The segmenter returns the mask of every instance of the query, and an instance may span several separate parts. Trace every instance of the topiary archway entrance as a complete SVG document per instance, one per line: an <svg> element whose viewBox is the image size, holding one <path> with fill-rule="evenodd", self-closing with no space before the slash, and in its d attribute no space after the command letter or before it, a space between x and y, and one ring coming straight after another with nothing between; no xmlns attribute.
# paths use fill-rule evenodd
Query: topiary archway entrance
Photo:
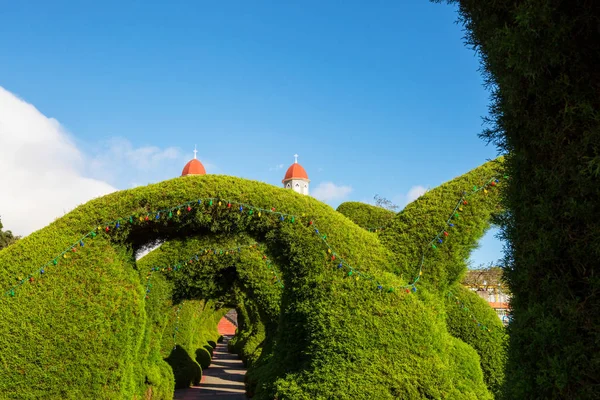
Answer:
<svg viewBox="0 0 600 400"><path fill-rule="evenodd" d="M212 323L221 314L217 301L239 308L251 331L240 346L251 366L248 385L257 398L444 398L491 398L495 389L484 363L480 344L495 343L500 323L483 314L474 324L465 313L453 315L446 296L464 269L463 256L484 231L498 198L493 188L496 164L489 163L429 193L396 217L380 236L364 230L342 215L316 200L257 182L222 176L188 177L117 193L87 203L0 253L3 268L0 278L7 291L0 301L3 322L0 328L3 348L0 388L18 398L54 397L67 398L159 398L170 390L169 371L163 360L173 326L181 339L186 321L199 329ZM477 198L460 212L453 232L442 239L437 231L447 221L448 205L474 184ZM133 255L138 248L158 238L168 242L136 263ZM455 293L461 302L478 303L466 293ZM241 250L257 241L262 253ZM197 348L183 348L193 364ZM429 247L433 252L425 257L422 246L435 236ZM214 257L199 257L202 250L212 249ZM487 198L479 189L483 184L490 185ZM170 275L154 273L165 268ZM277 271L275 281L267 271Z"/></svg>

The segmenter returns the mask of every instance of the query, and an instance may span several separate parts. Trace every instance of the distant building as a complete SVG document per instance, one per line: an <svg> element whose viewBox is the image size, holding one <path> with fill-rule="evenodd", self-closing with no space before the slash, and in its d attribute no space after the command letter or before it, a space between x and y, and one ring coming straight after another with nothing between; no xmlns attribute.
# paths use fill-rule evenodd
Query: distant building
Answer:
<svg viewBox="0 0 600 400"><path fill-rule="evenodd" d="M295 154L295 162L290 166L286 172L284 179L282 181L284 188L293 190L300 194L307 195L309 194L309 181L308 176L304 168L297 161L299 155Z"/></svg>
<svg viewBox="0 0 600 400"><path fill-rule="evenodd" d="M469 270L463 280L463 285L476 293L483 299L488 302L491 307L495 310L498 316L506 326L509 323L510 315L509 303L510 295L505 284L502 280L502 269L498 267L493 267L489 268L473 270Z"/></svg>
<svg viewBox="0 0 600 400"><path fill-rule="evenodd" d="M305 169L298 163L298 155L294 154L295 161L287 170L283 180L282 181L284 188L293 190L300 194L307 195L309 194L309 185L310 181ZM181 176L196 175L205 175L206 171L202 163L197 158L197 151L195 147L194 152L194 158L187 163L183 168Z"/></svg>
<svg viewBox="0 0 600 400"><path fill-rule="evenodd" d="M195 147L194 152L194 158L187 163L183 168L181 176L194 175L205 175L206 173L205 169L202 163L198 160L197 159L197 151Z"/></svg>

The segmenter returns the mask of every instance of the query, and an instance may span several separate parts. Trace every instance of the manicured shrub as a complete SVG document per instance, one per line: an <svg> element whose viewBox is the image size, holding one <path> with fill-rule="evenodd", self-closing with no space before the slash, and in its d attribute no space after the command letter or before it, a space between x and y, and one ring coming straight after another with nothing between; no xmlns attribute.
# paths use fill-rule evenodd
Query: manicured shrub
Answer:
<svg viewBox="0 0 600 400"><path fill-rule="evenodd" d="M403 210L394 217L388 228L379 235L381 242L396 254L395 272L411 280L419 276L419 267L423 259L423 275L419 282L444 293L454 283L459 282L467 268L467 260L490 225L491 221L500 210L499 205L499 189L505 182L502 175L502 158L487 163L467 173L431 190L406 206ZM495 185L491 187L490 180Z"/></svg>
<svg viewBox="0 0 600 400"><path fill-rule="evenodd" d="M203 368L201 369L205 369L209 367L211 363L212 356L208 350L208 349L204 348L200 348L196 349L196 358L195 356L196 362Z"/></svg>
<svg viewBox="0 0 600 400"><path fill-rule="evenodd" d="M469 345L478 353L485 382L489 389L497 398L501 397L501 390L505 379L507 335L504 327L495 312L487 302L474 293L459 284L454 284L450 289L449 294L446 298L446 319L449 331L454 337L458 338ZM475 317L477 322L472 321Z"/></svg>
<svg viewBox="0 0 600 400"><path fill-rule="evenodd" d="M108 195L85 204L46 227L0 252L0 282L7 285L32 265L41 265L95 227L96 238L84 238L86 243L32 284L21 285L15 297L5 296L0 301L4 324L0 326L0 337L7 354L11 354L0 377L0 389L27 398L43 396L70 398L131 398L149 393L148 375L164 377L153 372L167 363L172 366L176 388L198 382L202 372L195 355L209 340L218 341L217 323L230 306L237 308L241 323L233 346L249 360L248 387L256 400L278 398L433 398L452 397L487 398L491 395L485 385L477 351L450 335L440 294L460 273L460 269L431 256L438 265L427 270L417 293L405 293L409 266L414 260L386 240L384 247L378 238L314 199L264 184L231 177L207 176L182 178ZM167 242L134 264L133 251L158 238ZM406 213L395 216L391 226L409 243L423 237L407 238ZM203 247L231 246L238 250L190 258ZM447 247L458 246L467 231L456 230ZM473 207L473 218L479 225L478 212L489 218L489 207ZM15 337L12 328L26 322L29 330ZM99 224L122 216L119 228ZM61 334L59 346L52 334L58 326ZM425 231L436 224L422 219ZM261 252L249 246L248 240L256 241ZM429 212L436 216L442 212L430 206ZM191 202L179 208L169 208L187 201ZM21 376L6 373L21 369ZM447 208L445 200L435 207ZM29 347L37 337L35 351Z"/></svg>
<svg viewBox="0 0 600 400"><path fill-rule="evenodd" d="M190 387L189 386L199 384L202 376L202 369L200 364L189 356L188 351L180 345L174 348L166 359L167 363L171 366L175 379L175 389Z"/></svg>
<svg viewBox="0 0 600 400"><path fill-rule="evenodd" d="M146 370L146 379L147 387L144 395L148 398L155 400L172 400L175 386L175 380L172 368L166 362L161 359L162 363L149 364Z"/></svg>

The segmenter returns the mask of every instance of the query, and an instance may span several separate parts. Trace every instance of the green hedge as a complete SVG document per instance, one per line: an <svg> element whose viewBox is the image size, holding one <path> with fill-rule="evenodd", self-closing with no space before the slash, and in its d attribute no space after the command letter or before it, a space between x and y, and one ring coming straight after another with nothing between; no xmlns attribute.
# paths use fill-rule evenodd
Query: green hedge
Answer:
<svg viewBox="0 0 600 400"><path fill-rule="evenodd" d="M34 270L77 241L91 227L99 227L96 238L84 238L85 245L49 267L44 275L17 288L15 295L0 298L1 317L0 340L3 350L0 389L16 398L56 397L67 398L138 398L174 385L169 374L160 373L170 361L178 387L198 380L200 371L195 351L219 337L215 325L229 307L245 308L252 331L241 348L251 360L248 381L254 399L289 398L490 398L476 350L450 335L440 294L448 285L440 285L442 275L450 283L465 265L454 267L439 255L424 276L417 293L407 293L399 289L408 282L409 265L417 259L391 245L389 235L383 247L379 239L315 199L261 183L225 176L185 177L116 193L92 201L0 252L0 282L8 288L17 276ZM259 242L271 265L250 248L229 254L205 257L186 265L189 251L203 245L225 246L232 241L241 248L250 240ZM420 230L408 237L404 212L392 221L402 239L411 246L425 238ZM167 242L135 264L133 251L159 238ZM473 220L489 219L489 207L475 205L493 201L479 194L473 201ZM457 230L446 246L458 252L472 240L466 231ZM157 262L176 262L184 267L152 272ZM447 200L428 205L433 216L447 211ZM112 220L121 215L119 230L111 223L107 234L102 221ZM168 208L189 201L189 205L174 210ZM215 197L212 205L197 200ZM478 171L485 174L492 171L487 165ZM159 383L149 386L149 376ZM155 210L164 210L157 220ZM282 289L273 274L285 284ZM281 222L279 211L287 213Z"/></svg>
<svg viewBox="0 0 600 400"><path fill-rule="evenodd" d="M480 358L482 370L486 384L495 396L499 398L505 379L507 334L501 320L487 302L471 291L459 284L454 284L450 289L450 293L446 297L446 312L448 329L453 336L460 339L474 348ZM479 324L490 329L485 331ZM477 319L477 323L473 322L473 317Z"/></svg>
<svg viewBox="0 0 600 400"><path fill-rule="evenodd" d="M600 187L598 183L600 160L600 107L598 101L600 51L599 8L595 1L543 1L493 2L463 0L450 3L458 3L460 20L465 28L467 45L475 49L482 59L482 68L487 85L493 89L489 128L480 135L507 155L506 169L510 177L503 202L508 211L501 220L507 245L505 276L512 294L511 304L513 319L508 329L510 338L506 398L567 399L597 399L600 371L600 313L598 267L600 252Z"/></svg>
<svg viewBox="0 0 600 400"><path fill-rule="evenodd" d="M265 324L269 324L269 321L265 321L253 301L245 296L239 296L238 304L236 308L238 311L238 331L234 338L229 343L230 352L238 354L246 367L253 365L258 359L262 352L262 346L266 338Z"/></svg>
<svg viewBox="0 0 600 400"><path fill-rule="evenodd" d="M344 202L338 206L337 211L347 217L358 225L368 230L373 230L386 227L391 221L396 214L392 211L383 208L370 205L365 203L355 202Z"/></svg>
<svg viewBox="0 0 600 400"><path fill-rule="evenodd" d="M262 257L261 247L247 249L248 245L255 243L250 237L241 234L234 237L219 235L199 237L188 237L184 239L175 239L167 242L141 260L139 264L150 270L155 266L167 266L186 261L193 255L204 252L207 248L214 249L234 249L240 247L245 247L243 252L201 258L192 265L187 265L180 270L169 275L169 282L180 289L185 288L184 293L180 290L175 291L176 296L207 298L219 298L220 301L239 306L242 299L252 296L252 302L262 307L262 315L272 317L266 324L273 324L278 315L277 302L280 298L280 287L272 284L270 272L276 268L268 269ZM184 346L188 351L189 357L194 358L203 369L209 366L212 346L216 347L216 341L219 336L215 330L207 336L205 330L194 334L195 342ZM247 349L245 343L237 349L245 363L250 363L260 355L259 343L253 341ZM180 312L180 325L192 324L194 319L185 319L185 314ZM236 265L236 272L232 278L230 269L231 265ZM228 310L224 307L218 315L219 319ZM216 319L207 325L206 329L210 326L214 327L218 321ZM179 374L189 374L193 375L193 371L180 371ZM186 364L191 369L196 368L191 364ZM239 336L229 343L235 343ZM197 348L200 344L204 348ZM243 320L243 314L239 319ZM171 341L167 338L169 345Z"/></svg>
<svg viewBox="0 0 600 400"><path fill-rule="evenodd" d="M194 384L199 384L202 374L202 370L210 365L211 355L205 347L209 340L215 340L219 337L215 327L224 314L225 310L215 310L211 301L188 300L174 306L163 334L161 353L167 362L173 369L175 380L175 388L184 388Z"/></svg>
<svg viewBox="0 0 600 400"><path fill-rule="evenodd" d="M394 217L388 228L379 235L381 242L395 253L396 261L396 273L409 279L418 276L418 268L424 255L423 277L419 282L444 293L453 284L459 282L466 271L469 256L490 226L491 220L499 211L499 190L505 182L501 171L503 159L499 158L472 170L467 173L429 191L408 205ZM433 248L429 241L445 230L449 235L440 234L443 244L433 241L437 248ZM498 178L498 182L483 188L492 177ZM455 226L451 227L446 223L455 212L458 216L449 221ZM464 197L466 204L458 201Z"/></svg>

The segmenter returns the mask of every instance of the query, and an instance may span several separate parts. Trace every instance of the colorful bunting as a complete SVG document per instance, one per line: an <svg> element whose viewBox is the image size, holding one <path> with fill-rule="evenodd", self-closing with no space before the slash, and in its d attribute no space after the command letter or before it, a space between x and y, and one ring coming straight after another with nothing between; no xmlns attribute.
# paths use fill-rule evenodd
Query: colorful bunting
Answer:
<svg viewBox="0 0 600 400"><path fill-rule="evenodd" d="M348 276L357 275L357 278L361 276L373 281L373 278L362 273L352 267L338 254L333 249L326 241L327 235L323 234L319 234L319 230L314 226L314 220L308 219L308 225L314 227L314 231L324 243L329 254L332 254L330 261L336 261L339 269L345 266L349 268ZM450 221L459 217L458 211L463 211L462 205L468 205L466 198L482 190L487 194L487 187L491 186L495 187L499 183L498 179L492 178L485 184L480 187L474 186L473 192L468 195L463 191L463 196L458 202L446 224L447 227L455 227ZM246 204L227 201L228 209L233 204L237 204L241 212L244 208L249 210L248 215L253 215L253 211L258 210L257 217L261 217L263 212L278 214L280 221L283 221L289 216L292 223L300 217L275 211L275 207L271 207L270 210ZM172 211L176 210L177 216L181 215L180 207L185 207L188 212L192 211L192 204L202 204L202 199L198 199L164 210L159 210L154 213L156 221L160 218L160 214L164 212L168 213L170 219L173 215ZM422 275L423 263L426 249L424 250L419 268L417 277L409 284L402 287L416 292L416 285ZM448 238L449 234L445 226L429 244L434 250L437 249L435 242L439 244L443 243L441 236ZM110 231L110 225L114 223L116 229L120 229L120 220L125 219L133 223L135 216L128 216L130 217L118 219L105 225L105 233ZM83 240L89 237L94 238L102 228L98 227L87 234L78 241L81 247L83 244ZM42 273L43 268L51 265L58 265L57 258L55 258L37 270ZM214 200L218 200L218 205L221 206L223 200L211 198L204 200L208 200L208 206L211 207ZM4 293L8 295L14 296L15 285ZM139 216L140 221L149 221L148 213L144 216ZM67 249L60 254L66 259ZM68 247L72 252L76 251L74 245ZM389 288L388 292L393 292L393 288ZM384 229L384 227L380 228L374 228L377 230ZM377 287L383 286L377 282ZM28 277L33 279L33 274ZM304 213L301 217L305 217Z"/></svg>

